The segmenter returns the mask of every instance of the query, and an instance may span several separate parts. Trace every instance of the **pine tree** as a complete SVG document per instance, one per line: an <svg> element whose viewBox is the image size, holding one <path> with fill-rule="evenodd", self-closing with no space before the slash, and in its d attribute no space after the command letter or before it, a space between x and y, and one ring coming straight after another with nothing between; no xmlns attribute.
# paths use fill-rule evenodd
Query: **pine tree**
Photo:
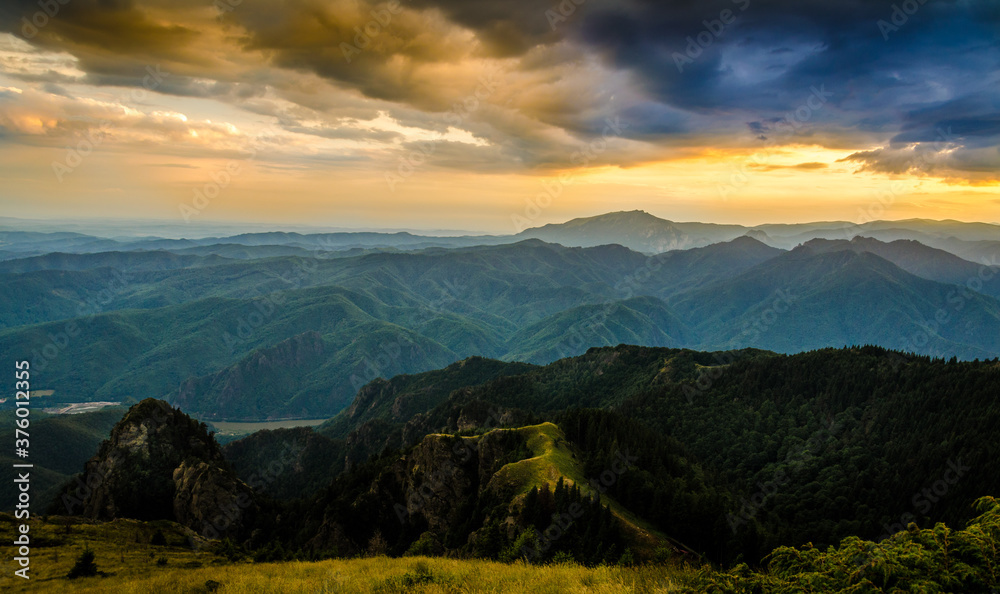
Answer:
<svg viewBox="0 0 1000 594"><path fill-rule="evenodd" d="M98 571L93 551L87 548L77 559L74 565L71 569L67 577L71 579L75 579L81 577L92 577L97 575Z"/></svg>

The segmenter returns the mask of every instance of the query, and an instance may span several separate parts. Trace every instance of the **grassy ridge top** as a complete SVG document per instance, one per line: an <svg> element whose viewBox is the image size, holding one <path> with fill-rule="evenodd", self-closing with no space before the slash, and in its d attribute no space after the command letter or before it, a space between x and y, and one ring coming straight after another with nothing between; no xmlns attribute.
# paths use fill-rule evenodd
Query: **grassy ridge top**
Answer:
<svg viewBox="0 0 1000 594"><path fill-rule="evenodd" d="M553 490L561 477L566 486L577 485L584 494L600 499L620 522L627 537L641 554L652 558L654 550L669 539L608 494L602 494L589 483L578 453L560 428L552 422L544 422L540 424L516 428L500 428L491 430L487 434L497 432L511 432L519 434L525 442L533 457L509 463L500 468L490 479L487 489L515 493L513 504L521 503L532 488ZM478 440L483 436L476 436L463 439Z"/></svg>

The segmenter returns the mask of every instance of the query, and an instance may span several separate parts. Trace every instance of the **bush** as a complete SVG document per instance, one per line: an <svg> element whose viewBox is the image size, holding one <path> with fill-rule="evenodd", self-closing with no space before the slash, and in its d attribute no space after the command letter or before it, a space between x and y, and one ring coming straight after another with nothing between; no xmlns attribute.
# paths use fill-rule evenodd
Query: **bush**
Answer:
<svg viewBox="0 0 1000 594"><path fill-rule="evenodd" d="M626 548L625 550L619 559L617 565L625 567L630 567L635 565L635 559L633 554L630 548Z"/></svg>
<svg viewBox="0 0 1000 594"><path fill-rule="evenodd" d="M98 574L94 553L88 548L78 557L74 565L71 569L67 577L71 579L75 579L81 577L92 577Z"/></svg>
<svg viewBox="0 0 1000 594"><path fill-rule="evenodd" d="M167 544L166 538L161 529L157 529L153 535L151 539L150 543L155 546L166 546Z"/></svg>
<svg viewBox="0 0 1000 594"><path fill-rule="evenodd" d="M879 542L867 541L855 536L847 537L837 546L828 546L825 550L810 543L798 548L784 546L776 549L769 555L766 567L756 572L743 563L723 572L706 567L700 571L692 592L714 592L727 594L741 592L781 592L791 594L814 592L996 592L1000 585L997 568L1000 564L1000 501L993 497L982 497L976 501L975 508L981 513L962 530L953 530L943 523L936 523L933 528L919 529L915 525Z"/></svg>
<svg viewBox="0 0 1000 594"><path fill-rule="evenodd" d="M379 530L376 530L375 534L370 538L366 551L367 555L372 557L377 556L385 556L388 552L389 546Z"/></svg>
<svg viewBox="0 0 1000 594"><path fill-rule="evenodd" d="M522 559L532 562L537 561L539 556L539 543L537 534L534 528L530 526L524 530L512 544L501 553L500 558L500 562L509 563Z"/></svg>
<svg viewBox="0 0 1000 594"><path fill-rule="evenodd" d="M217 554L224 557L230 561L233 562L239 561L245 557L245 551L240 547L234 543L231 539L227 537L220 542L216 551Z"/></svg>
<svg viewBox="0 0 1000 594"><path fill-rule="evenodd" d="M458 590L458 585L452 577L435 573L425 561L418 561L404 575L391 577L375 587L372 591L379 592L404 592L421 591L432 584L438 585L441 591L452 592Z"/></svg>
<svg viewBox="0 0 1000 594"><path fill-rule="evenodd" d="M657 563L665 563L673 557L673 551L670 547L666 546L660 546L655 549L653 556L653 560Z"/></svg>
<svg viewBox="0 0 1000 594"><path fill-rule="evenodd" d="M406 552L406 555L415 556L433 556L442 554L445 551L431 531L424 531L417 540L413 542Z"/></svg>
<svg viewBox="0 0 1000 594"><path fill-rule="evenodd" d="M280 562L285 561L289 558L289 554L285 550L280 542L273 542L269 545L258 549L254 554L254 561L258 563Z"/></svg>

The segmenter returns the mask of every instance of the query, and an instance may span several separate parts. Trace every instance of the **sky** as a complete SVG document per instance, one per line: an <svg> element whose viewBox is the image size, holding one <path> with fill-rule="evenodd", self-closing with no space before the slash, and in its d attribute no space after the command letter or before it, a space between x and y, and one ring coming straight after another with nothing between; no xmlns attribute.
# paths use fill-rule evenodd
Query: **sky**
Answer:
<svg viewBox="0 0 1000 594"><path fill-rule="evenodd" d="M0 17L0 215L25 218L109 217L187 222L230 221L376 228L459 229L498 233L612 211L641 209L667 220L744 223L921 218L1000 222L1000 0L777 0L562 0L558 2L429 0L3 0Z"/></svg>

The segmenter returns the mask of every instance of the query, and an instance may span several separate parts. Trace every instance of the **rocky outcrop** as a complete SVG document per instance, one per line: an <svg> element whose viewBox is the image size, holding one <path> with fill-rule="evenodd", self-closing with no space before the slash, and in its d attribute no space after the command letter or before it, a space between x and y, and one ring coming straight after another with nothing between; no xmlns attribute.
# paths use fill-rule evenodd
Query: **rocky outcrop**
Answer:
<svg viewBox="0 0 1000 594"><path fill-rule="evenodd" d="M484 500L509 501L510 493L486 492L496 487L490 480L505 465L531 455L528 451L523 435L517 430L498 429L479 436L461 437L443 434L428 434L405 455L386 463L365 494L351 504L352 513L338 516L331 513L332 507L326 509L308 546L317 550L338 550L342 555L366 551L367 540L357 536L379 530L378 536L391 542L415 538L426 530L434 538L443 540L448 535L458 531L469 522L471 511ZM365 521L357 520L362 515Z"/></svg>
<svg viewBox="0 0 1000 594"><path fill-rule="evenodd" d="M456 438L445 435L429 435L404 458L393 467L394 478L401 487L404 505L397 502L394 510L397 515L410 521L422 520L432 532L444 534L455 524L463 504L479 494L482 461L476 449L479 438Z"/></svg>
<svg viewBox="0 0 1000 594"><path fill-rule="evenodd" d="M236 477L223 457L220 448L205 426L161 400L147 399L132 407L113 429L109 439L102 443L98 453L85 464L83 473L64 489L60 499L67 512L102 520L129 518L144 520L169 519L189 527L209 538L223 536L238 537L248 526L257 509L251 489Z"/></svg>
<svg viewBox="0 0 1000 594"><path fill-rule="evenodd" d="M203 536L214 538L231 531L237 533L251 524L256 508L250 488L236 479L234 475L208 462L185 461L173 471L172 478L175 488L173 503L174 520L183 525L200 530Z"/></svg>

